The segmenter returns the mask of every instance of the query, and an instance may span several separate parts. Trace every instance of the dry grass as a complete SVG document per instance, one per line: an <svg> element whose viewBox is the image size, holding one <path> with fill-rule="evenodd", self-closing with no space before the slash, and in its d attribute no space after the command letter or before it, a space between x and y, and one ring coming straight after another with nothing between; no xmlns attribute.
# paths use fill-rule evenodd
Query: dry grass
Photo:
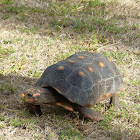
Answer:
<svg viewBox="0 0 140 140"><path fill-rule="evenodd" d="M74 139L76 140L81 139L88 140L95 139L100 140L104 139L109 140L125 140L136 140L140 139L140 56L140 1L136 0L125 0L120 3L121 0L110 2L112 0L101 0L105 3L94 3L97 11L91 12L95 8L91 6L91 9L84 11L84 6L90 2L84 1L75 1L74 5L78 8L71 7L70 12L65 12L72 4L62 1L58 1L51 6L48 3L52 1L38 0L20 0L12 5L8 5L0 2L0 95L0 139L7 140L50 139L48 140L61 139ZM96 109L106 114L107 118L102 122L89 122L82 119L76 114L69 112L57 107L47 106L43 106L43 114L41 117L33 116L27 112L23 103L20 98L20 93L29 87L33 86L44 70L49 66L57 62L78 51L82 51L83 50L92 50L97 51L108 56L114 60L120 70L124 80L125 86L125 90L120 95L120 109L117 111L112 108L106 111L104 109L103 104L96 105ZM93 20L95 27L93 27L87 16L83 14L90 15L96 18ZM9 11L10 7L18 7L19 12L14 12L15 8ZM22 11L21 5L25 5L27 9ZM63 6L59 8L58 4L62 4ZM100 13L101 9L105 10ZM78 4L75 2L82 2ZM64 11L60 12L62 8Z"/></svg>

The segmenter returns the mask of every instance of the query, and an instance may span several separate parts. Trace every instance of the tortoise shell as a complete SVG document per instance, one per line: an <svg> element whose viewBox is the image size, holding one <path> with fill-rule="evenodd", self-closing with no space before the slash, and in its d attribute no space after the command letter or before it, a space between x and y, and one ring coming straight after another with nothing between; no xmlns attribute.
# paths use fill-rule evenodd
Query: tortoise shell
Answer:
<svg viewBox="0 0 140 140"><path fill-rule="evenodd" d="M93 105L98 101L105 98L105 97L109 97L118 92L119 91L123 81L119 72L115 65L110 59L105 56L98 53L97 53L85 51L84 52L80 52L70 56L68 58L48 67L44 72L41 77L36 84L36 86L47 87L51 87L53 88L67 99L73 103L80 104L78 105L85 106L89 106Z"/></svg>

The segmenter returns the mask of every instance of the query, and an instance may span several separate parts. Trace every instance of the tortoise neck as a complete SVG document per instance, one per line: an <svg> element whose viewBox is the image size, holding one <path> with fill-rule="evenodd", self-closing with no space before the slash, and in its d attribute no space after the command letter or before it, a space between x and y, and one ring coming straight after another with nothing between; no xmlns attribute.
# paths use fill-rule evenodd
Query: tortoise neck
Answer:
<svg viewBox="0 0 140 140"><path fill-rule="evenodd" d="M39 99L37 99L39 104L41 103L50 104L57 102L56 101L56 97L54 96L55 94L53 91L48 88L43 88L39 87L39 90L43 91L42 92L39 97Z"/></svg>

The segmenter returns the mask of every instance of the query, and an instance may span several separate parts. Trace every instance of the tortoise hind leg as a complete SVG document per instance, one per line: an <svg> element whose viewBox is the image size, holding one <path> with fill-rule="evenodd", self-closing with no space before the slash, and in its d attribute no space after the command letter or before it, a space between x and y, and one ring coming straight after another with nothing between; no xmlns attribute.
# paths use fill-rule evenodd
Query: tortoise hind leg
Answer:
<svg viewBox="0 0 140 140"><path fill-rule="evenodd" d="M112 105L113 103L113 105L117 110L119 107L119 94L114 94L110 99L110 105Z"/></svg>
<svg viewBox="0 0 140 140"><path fill-rule="evenodd" d="M101 114L93 111L93 110L88 107L85 107L73 104L65 102L58 102L53 105L55 105L65 108L65 109L73 112L73 111L77 111L84 116L84 117L89 119L93 121L96 120L98 120L99 121L104 119L105 118L104 115Z"/></svg>
<svg viewBox="0 0 140 140"><path fill-rule="evenodd" d="M99 113L94 111L91 109L87 107L78 106L76 109L76 111L79 111L80 113L81 114L86 118L90 119L92 121L98 120L99 121L104 119L105 117L105 116Z"/></svg>

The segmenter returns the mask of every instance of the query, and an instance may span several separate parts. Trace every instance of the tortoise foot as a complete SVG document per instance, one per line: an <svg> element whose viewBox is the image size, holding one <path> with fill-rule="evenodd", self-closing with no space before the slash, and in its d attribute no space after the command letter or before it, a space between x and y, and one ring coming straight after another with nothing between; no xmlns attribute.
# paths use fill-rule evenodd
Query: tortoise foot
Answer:
<svg viewBox="0 0 140 140"><path fill-rule="evenodd" d="M79 110L80 113L84 115L84 117L91 120L92 121L96 121L94 120L100 121L105 119L105 116L99 113L94 111L91 109L87 107L80 107Z"/></svg>
<svg viewBox="0 0 140 140"><path fill-rule="evenodd" d="M31 114L34 114L40 117L42 114L40 107L40 105L35 105L27 103L25 104L27 109L28 109Z"/></svg>

